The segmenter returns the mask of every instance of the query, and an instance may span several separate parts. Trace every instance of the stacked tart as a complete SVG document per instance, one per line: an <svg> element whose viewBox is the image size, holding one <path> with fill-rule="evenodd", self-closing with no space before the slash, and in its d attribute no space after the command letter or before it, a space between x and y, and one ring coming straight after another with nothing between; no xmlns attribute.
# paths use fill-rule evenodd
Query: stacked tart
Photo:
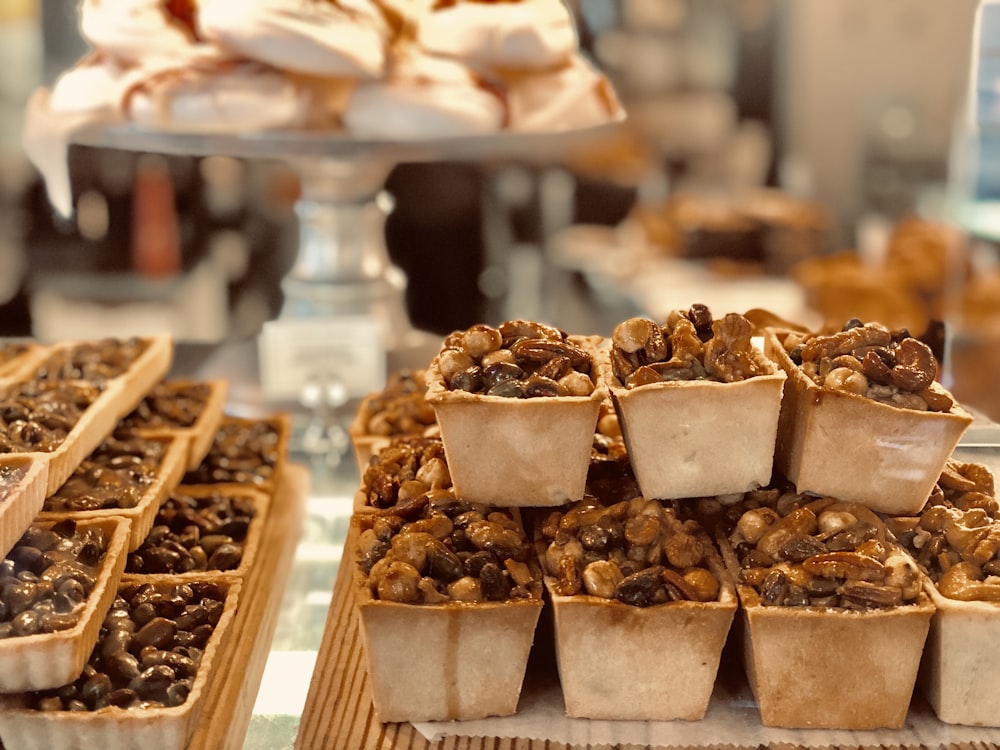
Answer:
<svg viewBox="0 0 1000 750"><path fill-rule="evenodd" d="M242 658L229 635L236 630L252 640L261 624L240 608L249 605L250 584L262 576L257 560L287 453L288 423L284 416L255 421L224 416L225 382L165 381L174 353L169 336L26 345L7 360L0 382L3 415L0 419L0 512L3 516L4 557L0 565L0 738L7 747L67 748L85 745L186 749L210 697L222 690L219 671Z"/></svg>
<svg viewBox="0 0 1000 750"><path fill-rule="evenodd" d="M977 674L946 669L954 642L993 633L983 622L958 626L948 610L992 611L992 603L953 601L976 596L989 600L1000 574L996 503L988 470L950 468L949 457L972 419L937 381L937 363L927 346L906 332L852 319L839 331L813 334L758 313L715 315L701 304L658 321L640 317L623 320L609 338L571 334L539 322L516 320L452 332L426 369L424 401L410 393L412 406L433 408L434 423L411 423L408 434L385 438L364 467L355 506L355 588L378 716L383 721L465 718L514 712L520 682L509 672L505 705L491 704L470 687L468 705L441 685L454 685L455 667L446 651L426 667L424 687L434 701L405 700L414 686L399 691L385 665L401 663L391 644L389 606L433 643L456 610L544 608L552 614L555 659L566 709L570 716L607 719L700 720L708 709L730 628L735 622L744 668L764 725L779 727L865 729L902 727L917 680L944 722L989 723L996 707L967 697L993 693ZM516 644L494 641L522 672L534 614L521 619ZM487 542L478 522L486 520L505 542ZM524 562L524 538L533 540L533 557ZM474 580L488 557L487 581ZM376 413L365 412L364 424L379 424ZM365 402L387 404L386 391ZM946 541L962 548L944 555Z"/></svg>

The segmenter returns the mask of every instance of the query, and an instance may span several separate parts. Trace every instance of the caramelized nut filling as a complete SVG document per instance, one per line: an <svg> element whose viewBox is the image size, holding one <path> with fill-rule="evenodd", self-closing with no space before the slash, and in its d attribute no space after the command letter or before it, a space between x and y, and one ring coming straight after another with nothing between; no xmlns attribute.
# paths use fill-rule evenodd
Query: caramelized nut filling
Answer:
<svg viewBox="0 0 1000 750"><path fill-rule="evenodd" d="M459 500L449 494L429 500L421 507L409 507L403 516L397 512L384 512L356 517L361 530L357 546L357 565L365 575L373 597L380 600L417 604L467 603L541 598L541 574L531 552L531 546L522 525L510 511Z"/></svg>
<svg viewBox="0 0 1000 750"><path fill-rule="evenodd" d="M81 676L69 685L54 689L30 692L26 695L29 707L46 711L93 711L108 707L139 710L183 705L191 691L205 649L223 612L226 591L223 585L211 582L193 582L180 584L158 583L127 584L122 586L103 623L98 641Z"/></svg>
<svg viewBox="0 0 1000 750"><path fill-rule="evenodd" d="M983 465L951 461L947 465L925 507L917 516L886 518L886 525L945 597L965 601L1000 601L1000 505L996 499L992 473Z"/></svg>
<svg viewBox="0 0 1000 750"><path fill-rule="evenodd" d="M51 452L59 448L89 406L99 397L99 388L91 384L34 381L17 386L0 399L0 453L41 452Z"/></svg>
<svg viewBox="0 0 1000 750"><path fill-rule="evenodd" d="M22 482L28 471L28 467L24 465L20 466L16 466L0 465L0 502L6 501L10 496L21 482Z"/></svg>
<svg viewBox="0 0 1000 750"><path fill-rule="evenodd" d="M680 521L675 510L640 496L607 506L587 497L565 512L552 511L539 528L540 537L548 543L544 556L544 571L555 580L553 592L563 597L584 594L640 607L647 607L675 601L711 602L719 596L721 584L706 562L712 545L695 521Z"/></svg>
<svg viewBox="0 0 1000 750"><path fill-rule="evenodd" d="M763 606L791 606L867 610L894 607L916 602L922 589L917 565L891 538L881 520L863 505L773 489L750 492L729 508L729 516L736 524L728 537L740 564L738 582L754 588Z"/></svg>
<svg viewBox="0 0 1000 750"><path fill-rule="evenodd" d="M452 484L446 461L443 444L440 438L421 438L398 438L372 458L363 475L363 488L367 504L377 509L391 509L416 503L426 503L428 493L440 494L451 491Z"/></svg>
<svg viewBox="0 0 1000 750"><path fill-rule="evenodd" d="M0 639L57 632L70 629L77 624L85 601L95 586L101 562L107 550L108 540L103 530L95 527L79 528L73 520L65 520L48 527L37 525L30 528L0 564Z"/></svg>
<svg viewBox="0 0 1000 750"><path fill-rule="evenodd" d="M119 432L107 440L85 459L55 494L45 500L43 510L54 512L66 511L77 512L111 508L128 509L136 507L151 484L155 481L168 446L162 441L144 439Z"/></svg>
<svg viewBox="0 0 1000 750"><path fill-rule="evenodd" d="M363 404L359 419L364 426L364 434L370 435L390 437L424 435L430 427L436 424L436 416L432 406L427 402L425 396L426 389L425 370L399 371L392 374L385 388Z"/></svg>
<svg viewBox="0 0 1000 750"><path fill-rule="evenodd" d="M732 312L715 321L706 305L696 304L686 311L674 310L663 326L643 317L630 318L618 324L612 334L611 360L614 373L622 385L628 388L667 381L709 380L728 383L744 380L767 372L762 358L752 346L752 326L744 316Z"/></svg>
<svg viewBox="0 0 1000 750"><path fill-rule="evenodd" d="M826 335L804 336L790 333L784 340L784 346L791 360L818 386L863 396L875 401L897 407L920 411L949 412L953 405L952 398L942 391L931 388L938 374L938 364L930 348L904 329L893 331L878 323L865 323L853 318L838 332Z"/></svg>
<svg viewBox="0 0 1000 750"><path fill-rule="evenodd" d="M564 396L586 396L593 392L595 386L591 377L592 361L590 354L574 342L562 330L540 323L520 320L502 322L497 328L482 324L448 334L436 359L440 371L449 389L485 395L512 398L526 398Z"/></svg>
<svg viewBox="0 0 1000 750"><path fill-rule="evenodd" d="M107 338L92 342L81 342L64 346L43 361L34 374L34 379L55 381L78 380L95 383L100 383L123 375L149 346L149 341L138 338L123 339Z"/></svg>
<svg viewBox="0 0 1000 750"><path fill-rule="evenodd" d="M161 382L154 387L133 411L121 422L121 427L128 430L160 428L188 428L194 425L204 410L212 391L208 383L190 383L178 384L167 382Z"/></svg>
<svg viewBox="0 0 1000 750"><path fill-rule="evenodd" d="M224 419L217 432L211 448L199 467L185 475L183 484L194 484L236 483L258 485L266 484L274 479L275 470L279 462L281 445L281 430L277 422L270 420L243 420L231 418Z"/></svg>
<svg viewBox="0 0 1000 750"><path fill-rule="evenodd" d="M126 566L126 574L176 574L194 571L229 571L238 568L243 558L244 546L250 526L256 515L256 508L249 497L214 493L206 497L193 497L177 491L166 501L157 514L150 532L138 549L128 555Z"/></svg>

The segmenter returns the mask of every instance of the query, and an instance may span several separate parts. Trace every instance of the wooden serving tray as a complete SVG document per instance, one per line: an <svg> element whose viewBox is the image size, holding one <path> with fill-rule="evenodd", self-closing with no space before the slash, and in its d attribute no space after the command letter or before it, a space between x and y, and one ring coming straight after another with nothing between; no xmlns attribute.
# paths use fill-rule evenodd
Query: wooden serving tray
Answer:
<svg viewBox="0 0 1000 750"><path fill-rule="evenodd" d="M203 719L188 745L188 750L237 750L243 747L254 705L280 612L281 601L299 537L309 489L309 470L302 465L286 463L269 509L253 565L243 584L243 595L226 647L217 664L225 667L214 674L202 715Z"/></svg>

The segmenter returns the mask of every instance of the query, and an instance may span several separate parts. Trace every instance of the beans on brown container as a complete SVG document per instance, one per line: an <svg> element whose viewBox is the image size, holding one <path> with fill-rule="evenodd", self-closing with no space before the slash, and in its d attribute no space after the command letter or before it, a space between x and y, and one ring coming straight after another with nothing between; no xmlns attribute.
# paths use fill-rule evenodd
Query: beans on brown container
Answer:
<svg viewBox="0 0 1000 750"><path fill-rule="evenodd" d="M138 549L128 555L126 566L126 574L176 574L197 571L228 571L237 569L242 561L246 539L258 510L250 496L220 492L195 497L177 490L161 507L146 538Z"/></svg>
<svg viewBox="0 0 1000 750"><path fill-rule="evenodd" d="M73 520L65 520L51 525L37 524L29 528L0 564L0 638L14 637L56 632L72 628L77 624L83 604L95 586L101 562L107 548L108 540L104 531L95 526L79 527Z"/></svg>
<svg viewBox="0 0 1000 750"><path fill-rule="evenodd" d="M96 710L110 706L137 710L181 705L186 701L195 679L207 644L222 614L226 592L223 585L205 580L181 584L161 583L123 584L104 621L99 639L81 676L69 685L59 688L28 693L26 697L29 706L41 710Z"/></svg>

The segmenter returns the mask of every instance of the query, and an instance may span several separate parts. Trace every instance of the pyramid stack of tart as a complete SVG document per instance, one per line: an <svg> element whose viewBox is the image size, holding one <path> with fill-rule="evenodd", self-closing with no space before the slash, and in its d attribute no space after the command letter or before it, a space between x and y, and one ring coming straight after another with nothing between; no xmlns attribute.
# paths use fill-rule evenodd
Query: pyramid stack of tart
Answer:
<svg viewBox="0 0 1000 750"><path fill-rule="evenodd" d="M169 336L36 344L4 343L0 380L0 695L0 742L11 748L121 747L186 748L228 656L227 640L240 611L283 465L288 429L284 416L255 422L225 415L226 382L166 380L174 356Z"/></svg>
<svg viewBox="0 0 1000 750"><path fill-rule="evenodd" d="M1000 514L989 469L952 460L952 453L972 419L937 381L937 364L927 345L905 332L853 319L836 332L811 333L760 311L716 316L701 304L656 321L639 317L621 321L610 337L574 335L532 320L476 326L449 334L425 371L403 374L364 401L352 428L362 476L348 545L354 556L354 588L376 712L381 721L468 719L515 713L539 616L551 615L558 675L568 716L599 719L700 720L708 709L727 638L735 645L764 725L803 728L900 728L917 685L943 722L997 726L996 668L974 668L990 654L1000 620ZM479 690L502 664L505 676L488 691Z"/></svg>

